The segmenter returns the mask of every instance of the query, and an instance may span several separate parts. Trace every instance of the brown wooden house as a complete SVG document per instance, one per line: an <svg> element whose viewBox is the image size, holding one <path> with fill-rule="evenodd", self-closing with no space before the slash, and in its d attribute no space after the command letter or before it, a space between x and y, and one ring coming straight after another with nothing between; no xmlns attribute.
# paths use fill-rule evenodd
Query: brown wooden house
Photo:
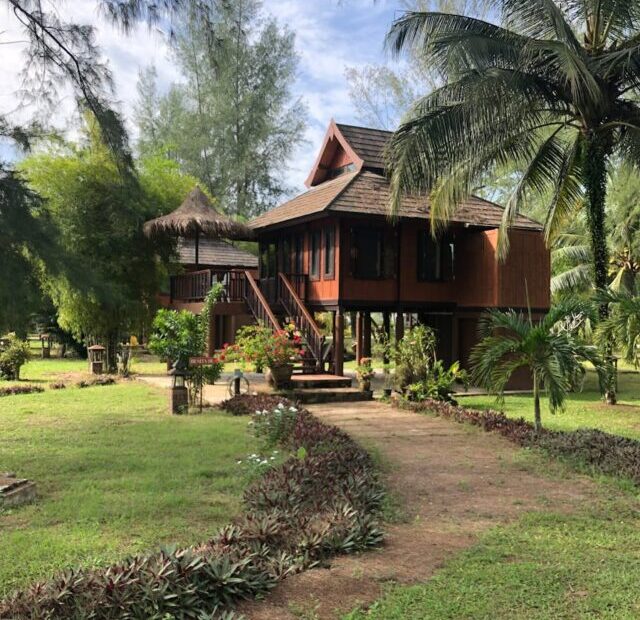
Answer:
<svg viewBox="0 0 640 620"><path fill-rule="evenodd" d="M258 320L277 328L285 318L293 320L306 336L316 369L343 375L344 319L346 312L357 312L357 357L366 356L371 352L371 313L383 313L383 326L402 337L406 317L434 326L439 336L439 355L446 361L460 359L464 365L476 338L477 320L486 308L527 308L527 297L534 313L543 313L549 309L550 256L544 242L541 225L519 215L510 234L510 252L505 262L497 261L497 239L503 208L475 196L459 206L445 233L435 241L429 232L429 206L426 198L406 197L395 222L388 220L389 185L385 177L383 151L390 132L338 124L332 121L306 184L309 190L249 222L261 246L258 277L243 271L238 276L243 282L236 295ZM312 316L319 311L332 312L332 337L323 337Z"/></svg>

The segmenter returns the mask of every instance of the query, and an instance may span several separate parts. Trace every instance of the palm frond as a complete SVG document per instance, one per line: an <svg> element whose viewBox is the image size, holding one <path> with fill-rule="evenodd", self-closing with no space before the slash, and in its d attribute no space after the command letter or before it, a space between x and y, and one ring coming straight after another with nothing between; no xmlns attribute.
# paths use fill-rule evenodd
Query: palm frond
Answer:
<svg viewBox="0 0 640 620"><path fill-rule="evenodd" d="M588 290L593 284L593 276L591 264L580 264L556 275L551 278L550 288L553 295L564 293L582 291Z"/></svg>

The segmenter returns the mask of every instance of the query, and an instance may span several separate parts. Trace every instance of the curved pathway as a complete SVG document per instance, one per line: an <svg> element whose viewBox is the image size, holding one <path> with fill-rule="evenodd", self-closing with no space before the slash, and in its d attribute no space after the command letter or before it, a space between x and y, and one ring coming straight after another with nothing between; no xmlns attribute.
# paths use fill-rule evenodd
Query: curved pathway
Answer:
<svg viewBox="0 0 640 620"><path fill-rule="evenodd" d="M522 513L539 509L569 511L591 497L594 487L588 478L573 474L560 480L549 477L523 460L521 451L501 437L444 419L397 410L385 404L373 402L310 406L310 410L324 421L341 427L380 457L384 467L387 487L398 506L399 517L385 527L387 538L385 546L379 550L334 559L329 568L317 568L287 579L263 601L244 605L239 610L251 620L333 619L361 604L371 603L381 595L385 584L391 582L407 584L426 581L452 554L474 544L479 534L491 527L516 518Z"/></svg>

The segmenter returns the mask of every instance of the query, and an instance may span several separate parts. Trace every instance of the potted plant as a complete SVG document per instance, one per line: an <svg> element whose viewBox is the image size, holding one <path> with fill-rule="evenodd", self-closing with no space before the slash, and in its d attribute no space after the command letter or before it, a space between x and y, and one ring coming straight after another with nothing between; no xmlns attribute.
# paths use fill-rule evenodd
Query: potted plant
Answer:
<svg viewBox="0 0 640 620"><path fill-rule="evenodd" d="M301 346L301 337L294 329L286 328L276 333L265 327L255 327L249 330L245 330L234 347L234 359L246 361L268 368L269 372L267 377L270 383L276 387L286 387L290 381L293 370L293 360L304 354L304 350Z"/></svg>
<svg viewBox="0 0 640 620"><path fill-rule="evenodd" d="M359 364L356 369L356 375L359 383L360 391L371 391L371 380L374 375L372 364L372 359L367 357L360 358Z"/></svg>

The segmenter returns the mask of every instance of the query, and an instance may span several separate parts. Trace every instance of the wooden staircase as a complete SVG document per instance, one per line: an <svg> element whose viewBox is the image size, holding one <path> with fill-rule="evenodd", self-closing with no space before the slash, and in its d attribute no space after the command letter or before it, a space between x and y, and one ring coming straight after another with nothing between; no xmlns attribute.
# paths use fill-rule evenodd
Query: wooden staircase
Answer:
<svg viewBox="0 0 640 620"><path fill-rule="evenodd" d="M287 276L280 272L278 283L278 302L284 314L281 318L294 324L303 337L305 352L300 364L294 371L303 374L323 373L327 360L331 366L331 360L333 347L332 342L328 342ZM245 271L245 300L252 314L258 322L270 327L275 331L283 330L282 325L250 271Z"/></svg>

